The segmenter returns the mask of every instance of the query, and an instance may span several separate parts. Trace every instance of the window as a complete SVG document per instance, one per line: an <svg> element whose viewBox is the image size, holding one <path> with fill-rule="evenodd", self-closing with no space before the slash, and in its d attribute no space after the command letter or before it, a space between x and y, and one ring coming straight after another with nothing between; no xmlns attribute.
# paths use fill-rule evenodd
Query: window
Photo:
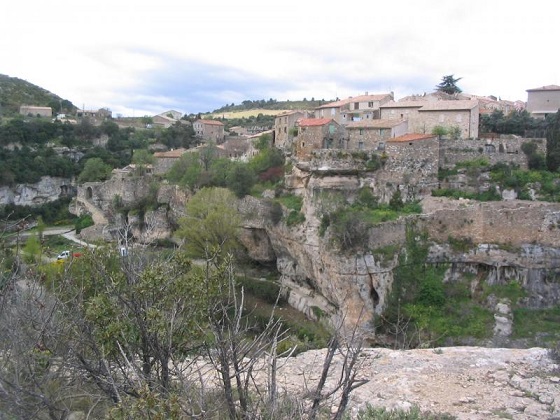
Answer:
<svg viewBox="0 0 560 420"><path fill-rule="evenodd" d="M330 126L329 124L329 134L331 134L332 135L335 131L335 126L331 124Z"/></svg>
<svg viewBox="0 0 560 420"><path fill-rule="evenodd" d="M335 108L331 108L331 116L335 116L336 114L336 110Z"/></svg>
<svg viewBox="0 0 560 420"><path fill-rule="evenodd" d="M364 143L363 141L359 141L358 145L358 149L361 150L365 149L364 148Z"/></svg>
<svg viewBox="0 0 560 420"><path fill-rule="evenodd" d="M374 107L374 103L372 102L368 102L368 106L369 108L373 108Z"/></svg>
<svg viewBox="0 0 560 420"><path fill-rule="evenodd" d="M354 110L358 110L359 108L359 103L357 102L355 103L354 104Z"/></svg>
<svg viewBox="0 0 560 420"><path fill-rule="evenodd" d="M363 135L364 130L365 129L361 128L359 130L359 135Z"/></svg>
<svg viewBox="0 0 560 420"><path fill-rule="evenodd" d="M379 142L377 148L377 150L382 151L386 150L385 149L385 143L383 142Z"/></svg>

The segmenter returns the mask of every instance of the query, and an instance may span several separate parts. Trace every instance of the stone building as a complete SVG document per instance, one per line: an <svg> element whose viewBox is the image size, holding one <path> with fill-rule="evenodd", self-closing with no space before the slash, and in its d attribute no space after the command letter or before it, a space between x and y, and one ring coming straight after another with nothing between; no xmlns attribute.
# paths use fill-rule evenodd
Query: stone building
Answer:
<svg viewBox="0 0 560 420"><path fill-rule="evenodd" d="M384 171L390 178L394 182L401 184L408 184L421 186L426 184L427 188L437 182L439 163L439 141L437 136L429 134L420 134L412 133L389 139L386 143L385 152L387 159L384 165Z"/></svg>
<svg viewBox="0 0 560 420"><path fill-rule="evenodd" d="M542 87L530 89L527 90L528 95L527 106L527 111L535 118L544 118L549 114L557 113L560 108L560 86L556 85L548 85Z"/></svg>
<svg viewBox="0 0 560 420"><path fill-rule="evenodd" d="M310 158L313 151L321 149L345 148L346 142L344 128L334 120L329 118L310 118L300 120L298 124L298 135L295 143L296 155L299 159L305 160Z"/></svg>
<svg viewBox="0 0 560 420"><path fill-rule="evenodd" d="M224 141L225 135L224 125L221 121L206 119L200 119L193 122L193 127L196 136L204 140L213 141L219 144Z"/></svg>
<svg viewBox="0 0 560 420"><path fill-rule="evenodd" d="M348 138L346 148L360 150L384 150L385 142L390 139L406 134L408 131L408 122L405 120L395 120L368 119L364 120L350 122L345 126Z"/></svg>
<svg viewBox="0 0 560 420"><path fill-rule="evenodd" d="M381 119L399 119L408 121L408 128L410 133L431 133L435 126L442 126L446 128L451 128L458 127L460 130L460 138L478 138L479 110L478 100L441 100L439 101L407 101L391 102L381 106Z"/></svg>
<svg viewBox="0 0 560 420"><path fill-rule="evenodd" d="M21 105L19 113L22 115L27 116L31 116L52 117L52 108L50 107L35 106L25 105Z"/></svg>
<svg viewBox="0 0 560 420"><path fill-rule="evenodd" d="M186 149L182 148L163 152L157 152L153 155L155 159L153 174L163 174L167 172L187 151Z"/></svg>
<svg viewBox="0 0 560 420"><path fill-rule="evenodd" d="M363 96L352 97L323 105L315 109L315 118L329 118L334 120L341 125L345 125L353 121L358 121L366 119L380 119L380 106L394 100L394 93L378 94L371 95L366 92Z"/></svg>
<svg viewBox="0 0 560 420"><path fill-rule="evenodd" d="M307 111L292 111L275 116L275 121L273 135L273 145L287 153L292 152L293 146L294 136L297 132L297 122L301 119L308 118L309 116Z"/></svg>

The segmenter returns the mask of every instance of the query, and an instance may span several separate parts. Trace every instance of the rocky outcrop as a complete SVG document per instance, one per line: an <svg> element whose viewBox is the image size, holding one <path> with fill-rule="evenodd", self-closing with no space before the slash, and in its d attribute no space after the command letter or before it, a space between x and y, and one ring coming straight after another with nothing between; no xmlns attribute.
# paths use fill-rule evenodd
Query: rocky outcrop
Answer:
<svg viewBox="0 0 560 420"><path fill-rule="evenodd" d="M374 316L384 310L391 288L397 252L405 244L407 225L413 223L418 231L427 233L431 243L429 263L450 265L445 281L456 281L470 274L481 284L505 284L514 280L525 290L526 296L521 303L526 306L540 308L557 304L560 298L560 242L560 204L514 200L495 202L481 202L428 197L422 197L423 214L377 225L369 230L367 243L360 252L341 249L333 245L332 233L328 229L323 237L319 235L320 217L324 203L320 198L323 192L335 191L351 202L358 188L365 186L371 188L375 195L387 199L396 186L382 183L370 174L335 175L313 174L299 168L292 172L289 182L292 191L303 198L304 223L289 228L284 222L273 224L257 199L246 199L241 207L248 216L245 225L244 243L251 255L258 255L257 259L270 261L275 256L281 284L289 291L289 303L312 318L324 317L336 326L341 322L351 325L360 324L367 328ZM507 318L497 309L498 325L496 335L503 337L507 335ZM392 248L396 250L394 254L387 256L377 250Z"/></svg>
<svg viewBox="0 0 560 420"><path fill-rule="evenodd" d="M0 205L14 204L20 206L36 206L55 201L62 197L68 196L72 196L76 194L76 189L71 179L45 176L37 183L33 184L18 184L13 187L4 186L0 187Z"/></svg>

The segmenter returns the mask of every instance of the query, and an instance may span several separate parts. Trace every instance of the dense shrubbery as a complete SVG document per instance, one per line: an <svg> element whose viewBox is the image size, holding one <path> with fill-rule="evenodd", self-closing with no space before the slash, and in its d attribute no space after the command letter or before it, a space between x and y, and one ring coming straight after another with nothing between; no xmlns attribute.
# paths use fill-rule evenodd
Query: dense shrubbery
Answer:
<svg viewBox="0 0 560 420"><path fill-rule="evenodd" d="M219 157L214 145L208 145L204 151L184 154L174 166L167 172L166 177L169 181L195 190L205 187L225 187L231 189L239 198L249 194L256 183L275 183L281 181L284 175L284 157L281 151L270 146L270 136L264 135L258 141L256 147L261 151L247 163L231 160L227 158Z"/></svg>
<svg viewBox="0 0 560 420"><path fill-rule="evenodd" d="M31 218L35 219L40 216L46 224L51 224L57 222L67 222L71 223L75 216L70 213L68 209L70 201L70 198L64 198L38 206L21 206L10 204L4 206L0 206L0 220L10 219L11 220L19 220L30 216Z"/></svg>
<svg viewBox="0 0 560 420"><path fill-rule="evenodd" d="M323 212L319 232L320 236L326 232L327 228L331 228L333 241L340 249L351 250L362 249L366 247L369 236L369 229L378 224L396 219L403 215L420 213L422 209L418 202L403 202L400 190L396 190L388 204L380 204L369 188L362 188L358 193L355 202L349 205L343 201L334 205L332 209Z"/></svg>

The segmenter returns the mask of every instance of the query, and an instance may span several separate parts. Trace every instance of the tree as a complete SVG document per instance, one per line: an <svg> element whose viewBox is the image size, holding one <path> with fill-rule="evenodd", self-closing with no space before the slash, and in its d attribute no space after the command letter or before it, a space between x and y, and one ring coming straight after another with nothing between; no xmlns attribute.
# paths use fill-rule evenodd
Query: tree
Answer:
<svg viewBox="0 0 560 420"><path fill-rule="evenodd" d="M454 75L447 75L442 77L442 80L440 84L436 85L436 91L443 92L452 95L463 91L457 86L457 82L463 78L455 78Z"/></svg>
<svg viewBox="0 0 560 420"><path fill-rule="evenodd" d="M101 158L91 158L86 161L84 168L78 177L78 182L81 184L85 182L89 182L102 181L108 179L110 175L112 169L109 165L105 164Z"/></svg>
<svg viewBox="0 0 560 420"><path fill-rule="evenodd" d="M133 164L146 166L144 165L152 165L155 163L155 159L154 155L147 150L145 149L137 149L139 150L134 150L132 158L132 162Z"/></svg>
<svg viewBox="0 0 560 420"><path fill-rule="evenodd" d="M557 171L560 166L560 109L556 113L550 124L548 128L546 137L547 149L546 163L549 170L552 171Z"/></svg>
<svg viewBox="0 0 560 420"><path fill-rule="evenodd" d="M184 239L187 252L194 257L203 258L207 261L213 261L216 255L224 255L230 251L234 251L238 245L237 238L237 231L240 224L240 218L236 206L237 200L233 192L225 188L216 188L205 187L196 193L188 202L186 206L186 216L180 220L180 226L177 232L178 237Z"/></svg>
<svg viewBox="0 0 560 420"><path fill-rule="evenodd" d="M448 134L448 130L446 127L439 125L437 125L433 127L432 132L433 135L437 135L439 139Z"/></svg>

